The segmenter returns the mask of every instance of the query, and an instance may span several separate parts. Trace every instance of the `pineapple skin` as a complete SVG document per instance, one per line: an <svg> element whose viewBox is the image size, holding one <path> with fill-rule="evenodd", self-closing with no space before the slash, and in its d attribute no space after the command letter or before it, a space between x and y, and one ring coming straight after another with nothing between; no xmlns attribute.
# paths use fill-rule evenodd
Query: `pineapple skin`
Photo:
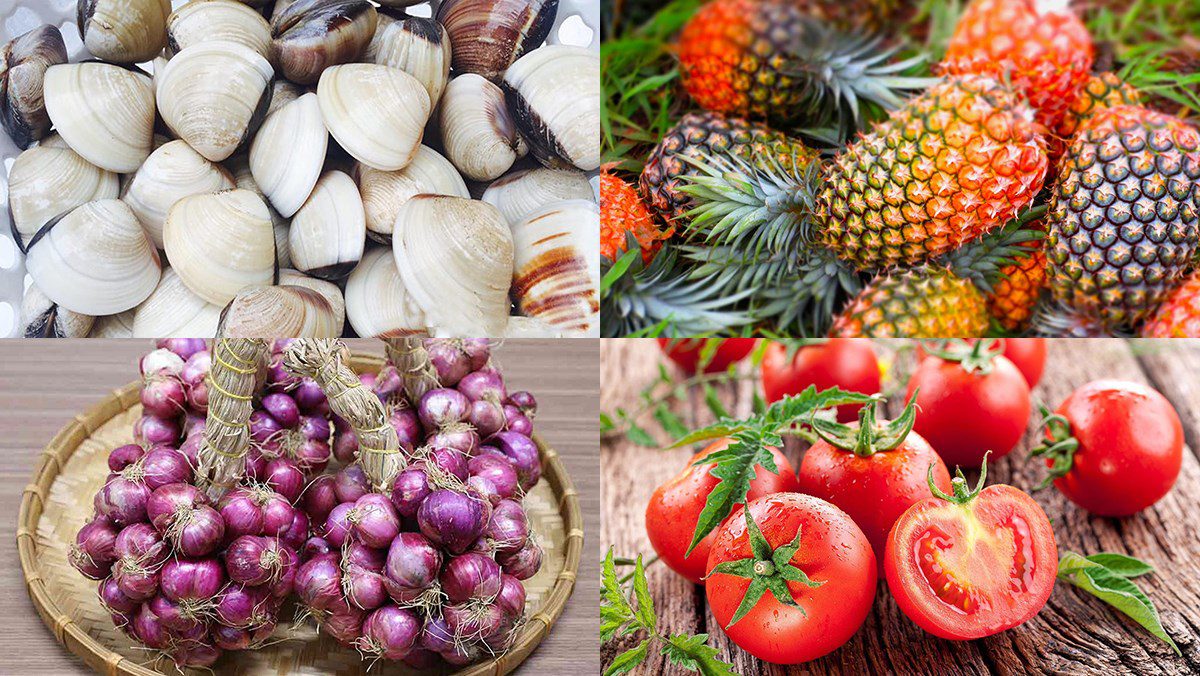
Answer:
<svg viewBox="0 0 1200 676"><path fill-rule="evenodd" d="M1007 331L1018 332L1028 328L1041 293L1047 284L1046 257L1042 241L1027 243L1032 250L1029 254L1018 259L1015 264L1001 269L1002 279L995 284L991 293L987 294L987 302L990 314Z"/></svg>
<svg viewBox="0 0 1200 676"><path fill-rule="evenodd" d="M1140 336L1150 338L1189 338L1200 337L1200 275L1193 275L1172 291L1141 329Z"/></svg>
<svg viewBox="0 0 1200 676"><path fill-rule="evenodd" d="M664 242L673 232L660 230L648 209L632 185L606 170L601 173L600 181L601 195L600 201L601 211L600 252L603 257L615 261L627 249L626 233L632 232L641 246L643 262L648 265Z"/></svg>
<svg viewBox="0 0 1200 676"><path fill-rule="evenodd" d="M1009 87L983 75L948 78L913 100L846 149L825 167L824 184L815 201L819 243L859 270L872 270L897 265L914 265L950 251L1010 221L1034 199L1043 186L1048 166L1044 137L1037 133L1030 110Z"/></svg>
<svg viewBox="0 0 1200 676"><path fill-rule="evenodd" d="M1117 73L1105 72L1090 76L1070 104L1057 128L1058 137L1069 140L1075 134L1081 125L1101 110L1123 105L1141 105L1141 95L1135 88L1121 80Z"/></svg>
<svg viewBox="0 0 1200 676"><path fill-rule="evenodd" d="M1048 272L1053 297L1063 305L1107 328L1132 327L1148 316L1188 271L1200 243L1200 133L1173 117L1136 106L1121 106L1099 111L1081 127L1065 155L1049 209L1047 246Z"/></svg>
<svg viewBox="0 0 1200 676"><path fill-rule="evenodd" d="M878 276L857 295L836 318L830 333L830 337L918 338L979 337L989 328L989 316L984 295L974 283L956 275L948 269L933 264L914 268L893 270Z"/></svg>

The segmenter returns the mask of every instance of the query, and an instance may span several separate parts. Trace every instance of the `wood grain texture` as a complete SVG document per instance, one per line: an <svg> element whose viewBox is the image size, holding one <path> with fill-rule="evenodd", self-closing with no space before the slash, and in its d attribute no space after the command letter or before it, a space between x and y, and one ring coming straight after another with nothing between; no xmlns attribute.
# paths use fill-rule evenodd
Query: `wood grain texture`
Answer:
<svg viewBox="0 0 1200 676"><path fill-rule="evenodd" d="M65 422L120 386L137 378L137 359L154 346L148 341L123 340L35 341L0 341L0 504L7 536L0 538L0 564L8 573L0 577L0 612L5 630L0 633L0 674L89 674L82 662L59 645L37 615L21 582L14 535L21 492L30 479L36 455ZM560 453L577 488L585 523L585 550L574 594L550 635L515 673L520 674L598 673L599 651L596 626L600 553L598 543L600 500L597 418L598 341L580 340L521 341L509 339L495 353L511 388L531 390L540 401L536 429ZM382 354L384 346L379 341L349 340L352 350Z"/></svg>
<svg viewBox="0 0 1200 676"><path fill-rule="evenodd" d="M1032 494L1053 522L1059 549L1088 554L1105 551L1129 553L1153 564L1158 572L1137 581L1158 607L1164 625L1184 653L1182 659L1127 618L1065 583L1058 583L1044 611L1024 625L983 640L955 643L929 636L901 613L881 580L874 606L862 628L846 645L825 658L792 668L763 664L734 646L717 626L705 602L702 587L691 585L660 564L648 569L649 582L666 631L709 632L711 644L745 676L792 674L1200 674L1200 528L1200 467L1194 450L1200 447L1200 341L1128 341L1099 339L1052 341L1045 375L1033 396L1053 408L1075 388L1096 378L1116 378L1150 383L1174 403L1183 421L1187 444L1182 471L1173 491L1151 509L1127 519L1092 518L1052 488ZM655 487L678 472L692 452L688 449L665 451L634 447L621 439L602 442L603 500L602 542L622 555L653 554L644 530L644 508ZM639 391L656 377L661 355L653 341L604 341L601 350L601 410L634 409ZM1045 476L1043 464L1029 461L1027 452L1040 438L1032 423L1017 450L989 466L988 483L1008 483L1029 491ZM912 365L911 349L893 353L894 344L880 349L889 359L896 357L885 390L893 416L901 407L904 381ZM744 381L721 392L730 410L744 416L749 410L753 381ZM704 424L710 415L696 394L680 412L689 424ZM638 674L690 674L658 659L648 661ZM604 665L632 642L604 649ZM799 467L799 446L789 448L790 459Z"/></svg>

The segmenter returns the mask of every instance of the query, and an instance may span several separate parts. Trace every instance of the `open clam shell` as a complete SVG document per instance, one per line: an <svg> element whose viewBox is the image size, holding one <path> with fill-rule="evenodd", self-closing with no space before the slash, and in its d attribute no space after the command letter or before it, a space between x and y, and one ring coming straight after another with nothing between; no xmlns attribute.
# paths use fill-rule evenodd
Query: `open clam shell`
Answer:
<svg viewBox="0 0 1200 676"><path fill-rule="evenodd" d="M163 50L166 40L166 21L171 12L171 0L77 0L77 22L84 44L93 56L109 61L128 64L149 61Z"/></svg>
<svg viewBox="0 0 1200 676"><path fill-rule="evenodd" d="M499 80L507 68L523 55L537 49L546 39L554 24L558 8L558 0L444 0L438 7L436 18L447 30L451 39L454 69L458 72L475 73L492 80Z"/></svg>
<svg viewBox="0 0 1200 676"><path fill-rule="evenodd" d="M150 77L142 72L103 62L52 65L45 73L44 91L46 108L57 132L75 152L94 165L118 173L133 173L145 160L152 150L155 109L154 89Z"/></svg>
<svg viewBox="0 0 1200 676"><path fill-rule="evenodd" d="M310 196L293 218L289 230L289 249L292 262L296 269L309 275L327 280L338 279L347 276L362 257L366 237L365 215L361 198L353 179L340 171L330 171L321 176Z"/></svg>
<svg viewBox="0 0 1200 676"><path fill-rule="evenodd" d="M504 93L499 86L477 74L468 73L455 78L448 87L440 110L440 118L443 142L449 159L467 178L477 181L492 181L508 171L516 160L527 152L527 148L506 105Z"/></svg>
<svg viewBox="0 0 1200 676"><path fill-rule="evenodd" d="M99 168L86 161L63 143L59 137L51 136L38 145L23 152L14 160L9 176L9 203L16 242L23 251L27 242L44 225L54 218L91 201L119 197L119 175Z"/></svg>
<svg viewBox="0 0 1200 676"><path fill-rule="evenodd" d="M451 63L451 49L449 37L444 28L433 19L418 17L395 18L385 13L381 13L377 30L363 57L367 61L400 69L415 77L425 88L430 97L431 107L436 108L449 79Z"/></svg>
<svg viewBox="0 0 1200 676"><path fill-rule="evenodd" d="M322 120L317 95L309 93L302 96L267 118L250 146L249 165L255 181L274 207L282 216L290 218L296 213L310 196L321 175L328 144L328 133Z"/></svg>
<svg viewBox="0 0 1200 676"><path fill-rule="evenodd" d="M173 268L168 267L164 271L156 288L134 311L131 336L141 338L196 337L215 336L222 307L207 302L189 289Z"/></svg>
<svg viewBox="0 0 1200 676"><path fill-rule="evenodd" d="M361 262L351 273L346 283L345 298L347 317L356 334L362 337L378 337L422 334L427 332L425 314L407 291L397 268L391 248L376 247L367 251Z"/></svg>
<svg viewBox="0 0 1200 676"><path fill-rule="evenodd" d="M44 137L50 132L51 122L45 107L43 92L45 71L52 65L67 63L68 58L62 36L58 28L51 25L44 25L15 38L4 46L0 61L0 118L7 133L19 148L27 148L31 143Z"/></svg>
<svg viewBox="0 0 1200 676"><path fill-rule="evenodd" d="M26 290L22 302L20 314L20 335L25 338L79 338L86 337L92 329L95 318L90 315L73 312L59 306L39 289L36 284L30 284Z"/></svg>
<svg viewBox="0 0 1200 676"><path fill-rule="evenodd" d="M271 23L272 35L270 60L288 80L302 84L317 83L326 67L358 61L375 33L378 20L377 9L369 0L296 0L280 9L278 5Z"/></svg>
<svg viewBox="0 0 1200 676"><path fill-rule="evenodd" d="M594 200L594 192L586 174L574 169L552 169L538 167L513 172L491 183L482 196L482 200L497 207L511 226L519 223L527 214L550 203L567 200Z"/></svg>
<svg viewBox="0 0 1200 676"><path fill-rule="evenodd" d="M593 171L600 166L600 88L599 79L600 67L598 55L590 49L563 45L548 45L523 56L504 75L504 86L510 108L533 154L543 165L553 168L575 167L584 171Z"/></svg>
<svg viewBox="0 0 1200 676"><path fill-rule="evenodd" d="M374 64L349 64L329 68L321 76L317 92L323 119L329 132L346 151L357 160L377 169L392 171L402 169L411 161L421 143L424 127L431 111L429 95L421 84L412 76L396 68Z"/></svg>
<svg viewBox="0 0 1200 676"><path fill-rule="evenodd" d="M237 294L222 312L219 330L220 335L231 338L336 338L341 334L342 324L338 322L334 310L325 296L310 288L292 285L252 287Z"/></svg>
<svg viewBox="0 0 1200 676"><path fill-rule="evenodd" d="M125 186L122 199L133 211L157 247L163 249L163 227L168 212L179 200L192 195L220 192L234 188L233 178L225 168L206 159L183 141L169 141L153 152Z"/></svg>
<svg viewBox="0 0 1200 676"><path fill-rule="evenodd" d="M234 0L199 0L189 2L170 15L166 23L168 47L176 53L192 45L211 40L227 40L242 44L266 58L270 55L271 29L266 19L248 5Z"/></svg>
<svg viewBox="0 0 1200 676"><path fill-rule="evenodd" d="M362 200L366 217L367 235L378 242L390 244L396 217L402 205L417 194L438 194L470 198L468 186L453 165L443 156L426 146L421 146L409 165L398 171L382 171L360 163L356 165L354 173Z"/></svg>
<svg viewBox="0 0 1200 676"><path fill-rule="evenodd" d="M539 319L562 330L590 334L598 331L599 295L599 208L594 202L575 200L550 204L529 214L512 228L516 257L513 285L513 294L521 314Z"/></svg>
<svg viewBox="0 0 1200 676"><path fill-rule="evenodd" d="M272 88L273 69L261 55L240 43L226 41L206 41L187 47L170 60L160 76L157 93L159 112L172 131L210 161L219 162L233 155L244 142L255 134L269 107Z"/></svg>
<svg viewBox="0 0 1200 676"><path fill-rule="evenodd" d="M219 193L190 196L179 201L169 210L164 229L164 242L166 254L172 266L191 291L208 302L224 306L242 289L272 284L276 261L274 232L268 207L261 197L248 190L236 189Z"/></svg>
<svg viewBox="0 0 1200 676"><path fill-rule="evenodd" d="M27 248L26 267L35 284L55 303L74 312L95 316L112 314L134 308L153 291L161 276L161 265L156 251L132 211L121 200L107 199L90 202L47 224L31 239Z"/></svg>

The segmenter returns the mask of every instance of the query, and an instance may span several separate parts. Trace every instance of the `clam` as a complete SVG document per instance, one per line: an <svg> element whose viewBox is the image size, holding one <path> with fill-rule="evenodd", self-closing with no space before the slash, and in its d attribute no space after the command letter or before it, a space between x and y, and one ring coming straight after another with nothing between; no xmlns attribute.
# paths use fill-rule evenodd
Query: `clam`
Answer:
<svg viewBox="0 0 1200 676"><path fill-rule="evenodd" d="M180 199L193 195L218 192L234 188L233 178L225 168L204 158L183 141L176 140L167 143L152 153L124 188L122 198L131 208L157 247L163 249L163 226L168 212Z"/></svg>
<svg viewBox="0 0 1200 676"><path fill-rule="evenodd" d="M132 336L140 338L193 337L216 336L221 307L210 303L199 297L187 287L174 269L169 267L164 270L156 289L134 311L132 326Z"/></svg>
<svg viewBox="0 0 1200 676"><path fill-rule="evenodd" d="M363 57L367 61L400 69L415 77L425 88L430 97L431 105L435 109L449 79L451 60L451 49L448 35L440 24L430 18L416 17L395 18L382 12L377 30Z"/></svg>
<svg viewBox="0 0 1200 676"><path fill-rule="evenodd" d="M0 118L7 133L19 148L27 148L31 143L44 137L50 132L51 122L46 110L43 95L44 74L50 66L67 62L66 48L59 29L51 25L44 25L15 38L4 46L0 61Z"/></svg>
<svg viewBox="0 0 1200 676"><path fill-rule="evenodd" d="M500 176L510 168L516 160L527 152L527 148L506 105L504 92L495 84L479 75L468 73L455 78L448 86L440 112L440 119L443 142L449 159L466 177L476 181L490 181Z"/></svg>
<svg viewBox="0 0 1200 676"><path fill-rule="evenodd" d="M470 194L465 182L451 163L437 152L426 146L421 146L409 165L398 171L381 171L360 163L356 165L354 173L365 210L367 235L383 243L390 243L396 216L401 206L416 194L438 194L469 198Z"/></svg>
<svg viewBox="0 0 1200 676"><path fill-rule="evenodd" d="M510 109L533 154L543 165L553 168L575 167L585 171L593 171L599 167L600 92L598 55L590 49L563 45L549 45L531 52L512 65L504 76L504 85Z"/></svg>
<svg viewBox="0 0 1200 676"><path fill-rule="evenodd" d="M276 257L276 266L281 269L292 266L289 241L290 233L290 227L288 222L280 220L273 223L273 233L275 241ZM272 210L273 217L278 215Z"/></svg>
<svg viewBox="0 0 1200 676"><path fill-rule="evenodd" d="M87 336L91 330L95 319L93 316L74 312L60 307L42 292L35 284L30 284L26 290L22 302L20 314L20 324L21 336L25 338L81 338Z"/></svg>
<svg viewBox="0 0 1200 676"><path fill-rule="evenodd" d="M150 78L144 72L106 63L86 62L51 66L46 72L44 90L46 108L56 130L71 148L89 162L101 168L118 173L132 173L145 161L152 149L155 108L154 89Z"/></svg>
<svg viewBox="0 0 1200 676"><path fill-rule="evenodd" d="M118 63L138 63L151 60L163 50L166 40L166 21L171 12L171 0L77 0L77 21L83 43L90 53L97 58Z"/></svg>
<svg viewBox="0 0 1200 676"><path fill-rule="evenodd" d="M178 52L192 45L209 40L228 40L242 44L266 58L269 54L271 39L271 27L262 15L245 4L232 0L197 0L184 5L169 16L166 26L168 45L173 52Z"/></svg>
<svg viewBox="0 0 1200 676"><path fill-rule="evenodd" d="M586 174L574 169L561 170L539 167L532 169L515 171L491 183L482 196L482 200L498 208L510 225L516 225L530 212L552 202L580 199L585 200L594 199L594 192Z"/></svg>
<svg viewBox="0 0 1200 676"><path fill-rule="evenodd" d="M191 291L208 302L224 306L242 289L272 284L276 264L274 232L268 207L261 197L248 190L236 189L219 193L189 196L181 200L170 209L164 227L165 250L171 265Z"/></svg>
<svg viewBox="0 0 1200 676"><path fill-rule="evenodd" d="M26 267L34 282L46 296L62 307L74 312L95 316L112 314L133 308L151 293L159 281L161 268L157 253L132 211L121 200L105 199L90 202L47 224L31 239L27 247Z"/></svg>
<svg viewBox="0 0 1200 676"><path fill-rule="evenodd" d="M327 69L321 77L317 92L323 119L332 137L355 159L373 168L390 171L404 169L417 152L431 109L429 95L414 77L398 69L375 64L348 64Z"/></svg>
<svg viewBox="0 0 1200 676"><path fill-rule="evenodd" d="M266 201L266 197L255 181L249 166L249 155L240 155L224 163L226 167L234 177L236 187L254 192L266 202L271 217L275 239L277 268L291 267L290 252L288 246L288 237L289 221L283 217Z"/></svg>
<svg viewBox="0 0 1200 676"><path fill-rule="evenodd" d="M284 217L292 217L308 198L321 175L328 143L328 133L321 118L321 112L316 93L302 96L267 118L250 146L249 165L255 181L275 209Z"/></svg>
<svg viewBox="0 0 1200 676"><path fill-rule="evenodd" d="M340 327L345 323L345 299L341 288L333 283L306 275L294 269L280 269L277 285L282 286L288 285L308 288L321 294L328 301L333 314L334 323Z"/></svg>
<svg viewBox="0 0 1200 676"><path fill-rule="evenodd" d="M393 245L395 261L406 289L425 315L427 324L434 335L456 337L502 335L509 316L508 294L513 272L513 235L495 208L482 202L457 197L418 195L403 205L397 217Z"/></svg>
<svg viewBox="0 0 1200 676"><path fill-rule="evenodd" d="M503 337L515 339L533 339L562 338L570 335L540 319L518 315L510 317Z"/></svg>
<svg viewBox="0 0 1200 676"><path fill-rule="evenodd" d="M87 337L91 338L126 339L133 337L132 326L134 310L129 310L118 314L95 318L92 329Z"/></svg>
<svg viewBox="0 0 1200 676"><path fill-rule="evenodd" d="M297 0L276 11L271 23L272 35L270 59L287 79L302 84L316 83L326 68L359 60L374 35L378 20L377 10L369 0Z"/></svg>
<svg viewBox="0 0 1200 676"><path fill-rule="evenodd" d="M299 271L323 279L330 280L344 278L362 257L365 241L365 217L362 201L353 179L340 171L330 171L321 176L310 196L293 218L289 230L289 247L292 263Z"/></svg>
<svg viewBox="0 0 1200 676"><path fill-rule="evenodd" d="M334 311L326 297L317 291L303 286L285 285L254 287L243 291L236 295L222 312L218 335L230 338L335 338L341 334L342 324L337 321Z"/></svg>
<svg viewBox="0 0 1200 676"><path fill-rule="evenodd" d="M350 274L345 287L345 301L347 317L356 334L362 337L379 337L427 333L425 314L408 292L396 266L394 254L389 248L376 247L367 252L360 263Z"/></svg>
<svg viewBox="0 0 1200 676"><path fill-rule="evenodd" d="M14 161L8 177L9 205L17 244L23 251L27 241L44 225L52 219L93 200L110 199L118 197L119 183L117 174L103 170L86 161L63 143L60 137L52 134L40 144L21 153Z"/></svg>
<svg viewBox="0 0 1200 676"><path fill-rule="evenodd" d="M512 229L516 256L513 283L513 295L522 314L540 319L563 331L592 333L598 330L599 292L599 208L594 202L580 200L551 203L529 214Z"/></svg>
<svg viewBox="0 0 1200 676"><path fill-rule="evenodd" d="M306 93L305 89L299 85L283 79L276 79L273 84L271 101L267 113L268 118L275 112L296 100Z"/></svg>
<svg viewBox="0 0 1200 676"><path fill-rule="evenodd" d="M272 87L273 70L265 58L244 45L227 41L206 41L187 47L171 59L162 73L157 95L159 110L167 126L209 161L219 162L228 158L248 139L254 135L269 106Z"/></svg>
<svg viewBox="0 0 1200 676"><path fill-rule="evenodd" d="M454 69L459 72L476 73L492 80L498 80L509 66L523 55L537 49L546 39L554 24L558 8L558 0L445 0L439 5L436 17L449 33L452 49Z"/></svg>

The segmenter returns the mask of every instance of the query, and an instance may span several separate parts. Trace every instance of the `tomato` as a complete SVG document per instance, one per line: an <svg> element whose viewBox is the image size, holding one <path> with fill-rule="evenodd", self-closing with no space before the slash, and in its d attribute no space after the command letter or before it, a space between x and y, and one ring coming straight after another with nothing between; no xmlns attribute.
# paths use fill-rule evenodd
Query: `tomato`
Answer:
<svg viewBox="0 0 1200 676"><path fill-rule="evenodd" d="M795 351L793 359L788 363L786 346L779 343L771 343L765 351L761 367L764 392L768 402L776 402L785 396L799 393L811 385L822 391L835 386L847 391L876 395L882 388L878 361L871 343L864 339L833 338L823 342L806 344ZM849 405L838 407L838 419L844 422L855 420L862 405Z"/></svg>
<svg viewBox="0 0 1200 676"><path fill-rule="evenodd" d="M956 347L948 347L946 352L926 356L918 365L908 382L907 397L911 399L915 392L918 412L914 429L934 447L948 465L979 466L986 452L991 451L994 457L1001 457L1012 451L1024 434L1032 406L1029 386L1012 362L984 343L969 345L961 343Z"/></svg>
<svg viewBox="0 0 1200 676"><path fill-rule="evenodd" d="M704 373L716 373L725 371L729 366L743 359L753 351L757 339L749 338L704 339L679 339L657 338L660 349L683 370L689 374L696 374L706 340L721 341L711 360L704 368Z"/></svg>
<svg viewBox="0 0 1200 676"><path fill-rule="evenodd" d="M1144 385L1113 380L1100 380L1083 385L1067 397L1047 425L1046 444L1033 451L1033 455L1045 457L1056 487L1069 499L1093 514L1104 516L1128 516L1153 505L1170 491L1180 472L1184 439L1180 418L1171 403L1158 392Z"/></svg>
<svg viewBox="0 0 1200 676"><path fill-rule="evenodd" d="M761 660L781 664L795 664L819 658L842 646L860 628L871 608L877 580L876 561L867 539L847 514L821 499L796 493L780 493L755 500L720 526L709 556L706 594L715 619L734 643ZM748 558L754 566L750 576L761 575L778 585L786 585L796 606L781 604L770 591L765 591L741 618L736 611L750 589L751 579L727 571ZM769 550L774 554L798 541L798 548L788 560L795 571L788 580L782 579L777 562L755 558L744 512L748 511Z"/></svg>
<svg viewBox="0 0 1200 676"><path fill-rule="evenodd" d="M715 464L697 466L692 464L711 453L724 448L733 442L729 439L714 442L694 456L677 476L659 486L652 495L646 509L646 529L651 544L663 562L674 571L695 583L700 583L704 575L710 547L716 536L716 531L710 532L689 555L685 555L692 541L697 523L708 496L720 481L710 474ZM747 496L748 500L778 492L793 491L797 489L794 469L783 454L776 449L770 448L779 474L772 473L760 465Z"/></svg>
<svg viewBox="0 0 1200 676"><path fill-rule="evenodd" d="M817 427L823 438L806 451L797 476L801 492L824 499L846 512L863 531L881 564L888 535L895 521L914 503L932 496L926 475L932 465L935 485L944 491L950 491L950 476L945 464L925 439L911 429L915 409L911 403L901 416L876 432L860 433L860 424L844 425L826 423ZM874 429L874 403L863 411L867 429Z"/></svg>
<svg viewBox="0 0 1200 676"><path fill-rule="evenodd" d="M983 638L1016 626L1032 618L1044 607L1054 586L1058 565L1057 548L1050 523L1041 507L1025 492L1006 484L982 488L987 474L984 470L977 487L970 491L960 471L953 481L954 494L928 498L910 507L897 521L889 535L884 556L885 579L900 609L924 630L939 637L959 640Z"/></svg>
<svg viewBox="0 0 1200 676"><path fill-rule="evenodd" d="M1011 361L1023 375L1031 390L1038 384L1043 373L1047 354L1047 346L1044 338L1004 338L992 339L1003 351L1003 355ZM925 355L923 348L918 347L917 356L922 359ZM966 338L967 342L974 343L980 339L974 338Z"/></svg>

